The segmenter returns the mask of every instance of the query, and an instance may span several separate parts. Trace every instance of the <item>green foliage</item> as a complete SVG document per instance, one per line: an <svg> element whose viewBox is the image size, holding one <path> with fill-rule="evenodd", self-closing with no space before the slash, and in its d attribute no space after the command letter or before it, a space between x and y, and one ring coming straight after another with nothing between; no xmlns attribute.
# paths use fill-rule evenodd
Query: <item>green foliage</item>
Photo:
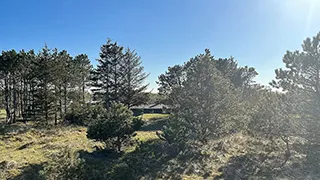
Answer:
<svg viewBox="0 0 320 180"><path fill-rule="evenodd" d="M271 91L253 82L253 78L258 74L253 67L239 67L235 58L215 59L206 48L204 54L198 55L183 64L169 67L167 72L159 76L159 94L147 93L144 81L148 76L144 71L140 58L135 52L109 40L102 46L97 68L93 69L87 55L82 54L72 58L66 50L49 49L46 45L39 53L11 50L2 52L0 56L0 96L3 100L3 109L0 119L5 117L6 122L0 122L0 159L0 179L158 179L180 179L185 175L207 179L212 177L230 179L319 179L320 159L320 58L320 33L312 38L308 38L303 42L302 51L287 52L283 58L285 69L276 69L276 80L270 84L284 92ZM164 103L170 107L170 115L147 114L140 117L133 117L129 107L145 103ZM73 126L49 129L29 130L34 124L16 122L19 118L49 124L52 119L57 126L59 120L65 119L72 124L88 126L71 130ZM93 93L93 97L104 105L86 105L86 91L89 87ZM120 152L126 144L125 152L119 153L104 149L104 145L113 147ZM104 142L105 144L86 139L88 138ZM137 146L131 142L139 141ZM51 154L48 161L46 153ZM63 148L69 146L74 148Z"/></svg>
<svg viewBox="0 0 320 180"><path fill-rule="evenodd" d="M251 117L248 126L247 130L255 136L260 137L267 139L281 138L288 138L294 131L293 117L292 114L293 105L287 95L274 92L267 90L262 89L256 91L252 96L251 102L252 106L252 109L248 109L249 113L251 113Z"/></svg>
<svg viewBox="0 0 320 180"><path fill-rule="evenodd" d="M294 105L295 119L299 128L299 132L298 136L305 138L308 142L303 146L308 150L307 156L313 156L314 152L320 152L320 130L319 132L320 124L320 60L319 58L320 54L319 50L320 46L320 32L315 37L304 40L302 47L302 51L287 51L283 58L283 62L286 68L275 70L276 75L276 79L270 84L279 89L280 88L288 93L287 94L296 99L292 102ZM307 158L312 159L316 162L317 158ZM315 163L318 167L319 167L319 162Z"/></svg>
<svg viewBox="0 0 320 180"><path fill-rule="evenodd" d="M186 139L188 139L188 138L185 132L187 131L186 126L182 123L184 123L183 120L178 120L179 117L173 116L171 116L164 127L162 133L158 133L159 138L166 141L170 144L175 144L180 147L179 148L183 149L185 147L187 143Z"/></svg>
<svg viewBox="0 0 320 180"><path fill-rule="evenodd" d="M195 142L205 143L210 139L220 137L235 129L242 114L242 112L239 103L238 92L229 81L228 79L224 78L216 68L214 63L213 58L207 49L205 54L200 54L186 63L189 67L184 75L184 79L179 86L172 86L169 96L173 117L172 121L177 121L168 124L168 129L164 129L164 137L170 141L175 140L180 137L184 138L178 142L190 143ZM168 136L173 136L172 138L168 138Z"/></svg>
<svg viewBox="0 0 320 180"><path fill-rule="evenodd" d="M14 123L18 119L38 121L42 123L50 124L52 119L57 126L58 120L63 119L69 109L70 103L80 103L84 104L84 97L86 85L91 67L90 62L86 55L80 55L73 59L66 50L59 51L56 49L49 49L46 45L39 53L35 53L32 49L28 52L23 51L17 52L15 50L7 51L3 51L0 57L0 89L3 89L4 103L6 111L6 120L10 123Z"/></svg>
<svg viewBox="0 0 320 180"><path fill-rule="evenodd" d="M114 101L123 103L129 107L136 105L142 104L148 101L148 95L143 91L146 91L148 85L143 84L148 75L144 72L144 68L141 64L141 58L133 51L129 49L124 51L123 47L118 45L116 42L114 43L109 39L106 44L102 45L101 49L100 58L98 61L97 69L96 67L92 72L92 77L91 77L94 95L97 99L105 103L106 107L110 107L110 102Z"/></svg>
<svg viewBox="0 0 320 180"><path fill-rule="evenodd" d="M74 66L73 71L75 75L79 75L75 77L75 81L74 82L80 90L80 98L78 95L77 99L82 100L80 101L85 102L85 91L87 87L89 84L90 79L89 78L90 73L92 69L93 68L87 55L85 54L76 55L73 61ZM75 97L74 99L76 99Z"/></svg>
<svg viewBox="0 0 320 180"><path fill-rule="evenodd" d="M157 104L162 102L164 98L163 96L157 93L148 93L148 96L149 100L147 104Z"/></svg>
<svg viewBox="0 0 320 180"><path fill-rule="evenodd" d="M120 151L122 146L124 142L129 140L133 133L141 127L142 123L141 119L134 118L131 111L127 107L120 103L112 103L110 107L107 112L103 114L91 123L88 128L87 134L88 138L89 138L101 141L111 141L118 151Z"/></svg>
<svg viewBox="0 0 320 180"><path fill-rule="evenodd" d="M52 180L61 179L70 180L83 179L84 165L84 160L79 158L79 154L66 147L62 150L56 153L54 153L50 155L51 157L49 162L45 165L43 170L39 173L43 176L48 180Z"/></svg>
<svg viewBox="0 0 320 180"><path fill-rule="evenodd" d="M71 124L88 126L91 122L92 121L96 119L106 111L101 105L85 105L87 106L73 104L71 107L71 111L65 115L65 120Z"/></svg>
<svg viewBox="0 0 320 180"><path fill-rule="evenodd" d="M141 116L144 121L152 121L156 120L165 119L169 117L171 115L167 114L158 114L154 113L152 114L142 114Z"/></svg>
<svg viewBox="0 0 320 180"><path fill-rule="evenodd" d="M220 72L220 75L229 80L232 85L239 88L242 87L242 88L251 86L253 82L253 78L258 74L253 67L249 67L247 66L243 67L239 67L236 60L232 57L223 59L222 58L216 59L212 56L210 58L211 63L210 64ZM168 71L160 75L157 82L159 86L158 91L159 89L159 98L161 102L165 102L170 103L170 98L168 97L174 88L182 86L184 81L186 80L186 76L187 72L193 69L196 61L195 57L190 60L182 65L176 65L172 67L168 67ZM205 52L210 53L208 49Z"/></svg>
<svg viewBox="0 0 320 180"><path fill-rule="evenodd" d="M109 179L125 180L130 179L136 179L133 174L134 172L133 168L130 168L127 163L123 162L118 164L117 164L113 167L112 168L110 173L109 171L108 177L109 175Z"/></svg>
<svg viewBox="0 0 320 180"><path fill-rule="evenodd" d="M254 81L253 80L254 77L258 75L258 74L255 70L255 68L246 66L242 67L239 67L236 60L232 57L230 58L228 58L215 60L215 66L223 75L225 77L230 80L231 83L236 87L247 87L251 85Z"/></svg>

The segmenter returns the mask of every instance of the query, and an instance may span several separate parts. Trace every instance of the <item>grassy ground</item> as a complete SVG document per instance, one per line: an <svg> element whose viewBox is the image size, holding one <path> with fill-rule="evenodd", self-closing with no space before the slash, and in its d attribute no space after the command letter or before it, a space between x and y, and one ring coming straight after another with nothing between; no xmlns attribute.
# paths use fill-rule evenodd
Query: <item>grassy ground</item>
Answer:
<svg viewBox="0 0 320 180"><path fill-rule="evenodd" d="M68 146L72 151L79 152L81 158L85 159L85 167L89 170L84 174L97 179L103 179L103 175L111 176L117 175L123 175L129 170L142 179L182 179L190 180L205 179L211 179L218 178L221 174L223 179L248 179L253 172L257 167L264 168L265 164L257 164L258 160L267 147L263 142L257 141L242 134L236 134L211 142L201 153L204 158L196 157L183 158L172 154L175 154L170 146L163 143L156 134L162 127L168 116L161 115L149 114L143 117L146 122L140 131L136 132L135 140L139 141L139 147L135 144L127 147L123 154L109 153L105 153L104 144L87 139L86 134L86 128L74 126L64 127L56 127L49 129L43 129L35 128L30 124L18 123L6 128L10 128L9 132L0 136L0 179L12 179L16 180L23 179L36 179L44 164L50 160L49 155L60 151ZM291 175L299 171L293 170L290 166L301 163L298 157L296 160L292 159L284 169L288 169L281 172L284 177ZM274 155L274 157L283 157L283 149L279 149L279 153ZM200 172L206 176L200 177L191 172ZM277 173L279 172L267 172L268 174ZM276 158L274 164L279 164ZM274 162L272 158L270 162ZM113 177L117 180L117 176ZM294 158L294 151L292 155Z"/></svg>
<svg viewBox="0 0 320 180"><path fill-rule="evenodd" d="M6 113L4 109L0 109L0 119L2 119L6 117Z"/></svg>
<svg viewBox="0 0 320 180"><path fill-rule="evenodd" d="M86 128L82 127L61 127L57 128L41 130L32 128L24 132L10 133L5 135L0 138L0 163L5 161L8 167L5 172L7 178L11 178L20 175L20 174L24 168L45 163L48 159L48 155L49 155L62 149L67 146L71 147L75 150L84 150L92 153L94 146L102 146L102 143L97 143L87 139L86 134Z"/></svg>
<svg viewBox="0 0 320 180"><path fill-rule="evenodd" d="M23 173L23 170L28 167L32 167L46 163L50 154L57 152L67 146L76 151L81 151L89 153L93 152L98 147L103 147L103 144L87 139L86 134L86 128L73 126L69 127L54 127L51 129L41 129L33 127L32 124L26 124L19 122L10 126L6 126L6 132L4 135L0 135L0 179L4 178L12 178L17 177ZM136 132L135 140L144 142L157 139L156 130L161 130L161 124L153 125L152 130L148 130L149 126L152 126L153 122L160 118L166 117L169 115L153 114L147 114L142 117L146 122L143 130ZM126 152L131 152L135 150L136 146L135 145L127 148ZM6 166L5 172L2 172L2 178L1 175L1 163ZM3 117L0 123L4 124L4 120ZM3 111L0 111L0 116L2 115Z"/></svg>
<svg viewBox="0 0 320 180"><path fill-rule="evenodd" d="M142 119L146 121L155 120L166 118L170 117L169 116L169 114L143 114L142 117Z"/></svg>

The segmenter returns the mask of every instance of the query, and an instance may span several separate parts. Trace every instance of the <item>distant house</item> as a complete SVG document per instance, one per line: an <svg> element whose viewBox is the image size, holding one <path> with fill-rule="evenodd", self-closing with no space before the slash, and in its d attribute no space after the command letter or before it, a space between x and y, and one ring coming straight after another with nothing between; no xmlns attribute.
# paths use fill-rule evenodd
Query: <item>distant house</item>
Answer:
<svg viewBox="0 0 320 180"><path fill-rule="evenodd" d="M91 100L90 101L86 101L87 105L88 104L96 105L101 103L101 101L97 101Z"/></svg>
<svg viewBox="0 0 320 180"><path fill-rule="evenodd" d="M157 113L161 114L165 113L169 113L169 107L163 104L143 104L145 105L134 106L130 108L133 111L134 115L139 115L143 113L145 114L152 113Z"/></svg>

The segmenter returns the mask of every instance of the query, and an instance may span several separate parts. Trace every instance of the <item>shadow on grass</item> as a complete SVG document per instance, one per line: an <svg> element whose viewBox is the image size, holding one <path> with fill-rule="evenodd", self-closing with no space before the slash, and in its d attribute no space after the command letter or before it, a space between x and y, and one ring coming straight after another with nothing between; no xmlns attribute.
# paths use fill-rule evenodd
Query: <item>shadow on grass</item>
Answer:
<svg viewBox="0 0 320 180"><path fill-rule="evenodd" d="M181 179L181 175L195 172L190 168L190 164L195 163L199 163L201 166L201 161L197 161L202 158L202 157L194 153L181 153L176 146L170 145L160 140L151 140L139 144L134 151L126 153L119 153L111 150L97 149L93 152L89 152L81 150L77 152L80 155L75 158L68 155L62 156L54 162L54 173L59 174L60 179L66 179L63 177L76 177L79 179L94 179L100 180L107 179L124 180L131 179L129 180L142 179ZM24 179L42 179L38 172L44 167L41 165L32 165L22 170L22 174L15 178L15 180ZM60 174L65 172L65 175Z"/></svg>
<svg viewBox="0 0 320 180"><path fill-rule="evenodd" d="M260 165L259 160L256 156L247 154L245 155L230 158L226 166L220 168L219 171L223 173L219 176L215 178L216 180L221 179L239 179L243 180L250 179L254 178L254 177L259 169Z"/></svg>
<svg viewBox="0 0 320 180"><path fill-rule="evenodd" d="M33 122L27 122L17 121L16 123L12 124L8 124L4 121L6 120L0 120L0 135L4 135L10 133L21 134L26 133L29 129L37 127Z"/></svg>
<svg viewBox="0 0 320 180"><path fill-rule="evenodd" d="M22 168L22 173L19 175L15 177L10 179L11 180L44 180L43 176L41 176L39 172L43 169L43 164L33 164L29 166L28 166L23 169Z"/></svg>
<svg viewBox="0 0 320 180"><path fill-rule="evenodd" d="M166 118L162 119L152 120L146 122L141 128L140 131L154 131L161 130L166 123L168 119Z"/></svg>
<svg viewBox="0 0 320 180"><path fill-rule="evenodd" d="M296 163L283 164L283 157L270 156L266 155L258 154L246 154L244 155L238 156L230 158L226 166L220 168L219 171L223 173L214 179L239 179L243 180L252 179L294 179L306 179L306 176L302 175L299 171L298 167L301 167L302 162Z"/></svg>
<svg viewBox="0 0 320 180"><path fill-rule="evenodd" d="M146 142L139 144L137 148L133 151L128 153L119 153L109 150L97 150L93 152L79 151L80 158L84 159L83 170L82 174L86 174L83 179L91 178L92 179L117 179L121 180L132 179L138 179L142 178L147 179L153 179L169 177L172 179L179 179L177 175L182 173L179 173L172 167L170 161L176 158L179 153L171 147L159 140L151 140ZM181 167L181 172L183 169Z"/></svg>

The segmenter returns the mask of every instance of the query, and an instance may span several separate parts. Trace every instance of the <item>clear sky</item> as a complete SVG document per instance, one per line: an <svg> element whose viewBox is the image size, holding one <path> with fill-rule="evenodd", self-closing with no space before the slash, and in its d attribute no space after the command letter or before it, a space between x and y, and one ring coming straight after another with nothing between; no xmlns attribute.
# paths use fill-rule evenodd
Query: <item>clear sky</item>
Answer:
<svg viewBox="0 0 320 180"><path fill-rule="evenodd" d="M108 37L116 41L123 46L135 49L142 58L145 69L150 75L147 81L150 85L150 89L156 89L156 82L158 75L166 71L167 67L176 64L180 64L209 48L215 57L227 57L232 56L236 58L241 66L247 65L255 67L260 75L255 80L265 85L274 78L274 69L282 66L282 57L287 50L300 49L303 40L307 37L313 36L320 31L320 0L125 0L35 0L2 0L0 4L0 50L17 49L31 49L40 50L46 42L50 48L66 49L72 55L83 53L88 54L92 62L96 64L95 60L99 55L100 46L105 43Z"/></svg>

